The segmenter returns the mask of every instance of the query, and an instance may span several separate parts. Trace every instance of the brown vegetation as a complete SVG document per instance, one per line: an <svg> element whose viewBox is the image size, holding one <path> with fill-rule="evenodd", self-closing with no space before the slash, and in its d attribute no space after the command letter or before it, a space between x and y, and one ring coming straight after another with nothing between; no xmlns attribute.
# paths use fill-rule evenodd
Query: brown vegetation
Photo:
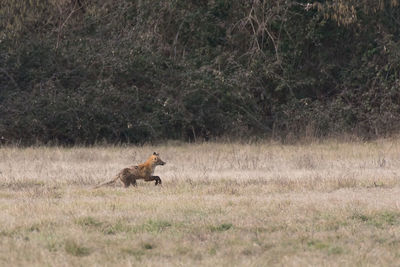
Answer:
<svg viewBox="0 0 400 267"><path fill-rule="evenodd" d="M398 0L337 0L317 1L295 0L210 0L206 1L184 0L169 1L161 0L2 0L0 11L0 142L10 144L76 144L131 143L140 144L171 139L189 141L212 140L222 137L245 138L249 136L284 140L309 136L321 138L354 135L365 138L383 138L400 132L400 8Z"/></svg>
<svg viewBox="0 0 400 267"><path fill-rule="evenodd" d="M72 148L48 147L25 148L7 147L0 148L0 265L58 266L69 265L96 265L153 266L157 265L248 266L304 266L308 265L327 266L397 266L400 261L398 246L400 242L400 206L398 197L400 193L400 141L396 139L371 142L343 142L329 141L304 145L283 145L271 142L252 144L226 144L210 143L190 145L177 143L157 146ZM161 152L168 164L162 168L163 188L145 183L135 188L107 187L92 191L92 186L109 178L125 165L144 160L143 156L156 150Z"/></svg>

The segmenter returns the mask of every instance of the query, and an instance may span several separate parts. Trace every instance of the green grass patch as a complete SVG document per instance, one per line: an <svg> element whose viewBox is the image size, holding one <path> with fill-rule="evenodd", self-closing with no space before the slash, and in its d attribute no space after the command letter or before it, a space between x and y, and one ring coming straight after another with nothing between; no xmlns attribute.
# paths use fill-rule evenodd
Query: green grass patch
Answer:
<svg viewBox="0 0 400 267"><path fill-rule="evenodd" d="M344 251L344 249L338 246L332 245L328 243L324 242L320 240L311 240L307 242L307 246L311 249L316 250L320 250L324 251L330 255L335 255L342 254Z"/></svg>
<svg viewBox="0 0 400 267"><path fill-rule="evenodd" d="M46 240L46 242L45 247L49 250L47 251L54 252L58 251L59 247L60 247L60 243L58 242L56 241L58 240L52 239L50 239Z"/></svg>
<svg viewBox="0 0 400 267"><path fill-rule="evenodd" d="M308 242L307 241L307 246L311 248L318 249L325 249L329 247L329 245L321 241L317 240L312 240Z"/></svg>
<svg viewBox="0 0 400 267"><path fill-rule="evenodd" d="M159 233L163 231L172 225L170 222L162 220L149 220L144 223L140 225L130 225L126 222L124 220L120 220L116 222L117 223L103 225L102 229L101 230L104 234L111 235L123 232L126 233L141 233L145 232L150 233Z"/></svg>
<svg viewBox="0 0 400 267"><path fill-rule="evenodd" d="M217 251L218 250L214 247L209 249L209 254L212 256L216 255Z"/></svg>
<svg viewBox="0 0 400 267"><path fill-rule="evenodd" d="M400 213L396 212L388 211L383 211L374 214L368 215L357 213L353 214L353 216L351 216L351 219L356 220L358 220L367 224L370 225L374 226L378 228L382 228L389 225L389 226L398 225L400 224Z"/></svg>
<svg viewBox="0 0 400 267"><path fill-rule="evenodd" d="M396 212L395 212L386 211L380 214L379 213L379 217L380 221L389 225L396 225L400 223L400 214Z"/></svg>
<svg viewBox="0 0 400 267"><path fill-rule="evenodd" d="M74 241L72 240L67 240L65 243L65 251L69 254L74 256L81 257L86 256L90 254L90 249L80 245Z"/></svg>
<svg viewBox="0 0 400 267"><path fill-rule="evenodd" d="M76 220L76 224L87 227L98 227L102 225L102 222L101 222L90 216L86 216L88 217L83 217Z"/></svg>
<svg viewBox="0 0 400 267"><path fill-rule="evenodd" d="M210 226L210 230L213 232L223 232L228 230L232 228L233 226L233 224L229 223L225 223L215 226Z"/></svg>
<svg viewBox="0 0 400 267"><path fill-rule="evenodd" d="M10 230L1 230L0 233L0 237L9 237L9 238L13 237L18 234L19 234L21 233L16 230L8 229Z"/></svg>
<svg viewBox="0 0 400 267"><path fill-rule="evenodd" d="M336 255L343 254L344 250L344 249L338 246L332 246L334 247L329 247L328 252L329 255Z"/></svg>
<svg viewBox="0 0 400 267"><path fill-rule="evenodd" d="M143 224L141 228L146 232L153 233L158 233L164 231L164 230L172 225L170 222L162 220L148 220L147 222Z"/></svg>
<svg viewBox="0 0 400 267"><path fill-rule="evenodd" d="M363 222L367 222L371 220L371 217L363 214L357 213L354 214L350 217L352 218L350 219L362 221Z"/></svg>
<svg viewBox="0 0 400 267"><path fill-rule="evenodd" d="M104 234L111 235L112 235L123 232L125 233L130 232L137 232L133 226L131 226L120 220L119 220L114 224L108 224L104 226L101 230Z"/></svg>

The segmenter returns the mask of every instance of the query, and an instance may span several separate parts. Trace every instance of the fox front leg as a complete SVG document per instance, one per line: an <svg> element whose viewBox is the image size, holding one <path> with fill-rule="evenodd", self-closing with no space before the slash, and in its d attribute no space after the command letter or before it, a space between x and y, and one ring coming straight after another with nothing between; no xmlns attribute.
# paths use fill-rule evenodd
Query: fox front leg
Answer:
<svg viewBox="0 0 400 267"><path fill-rule="evenodd" d="M159 176L151 176L148 178L144 180L147 181L155 181L155 185L162 184L161 180Z"/></svg>
<svg viewBox="0 0 400 267"><path fill-rule="evenodd" d="M155 185L156 185L160 184L161 186L162 182L159 176L151 176L153 177L155 181Z"/></svg>

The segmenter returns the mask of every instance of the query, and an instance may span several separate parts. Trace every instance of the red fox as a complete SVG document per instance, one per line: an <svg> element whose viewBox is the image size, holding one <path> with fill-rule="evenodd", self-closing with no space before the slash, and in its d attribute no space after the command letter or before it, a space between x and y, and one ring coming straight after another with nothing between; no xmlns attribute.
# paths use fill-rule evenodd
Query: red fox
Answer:
<svg viewBox="0 0 400 267"><path fill-rule="evenodd" d="M140 179L144 179L146 181L155 181L155 185L162 184L161 180L159 176L153 176L156 166L161 165L165 165L167 162L162 161L158 153L154 152L147 160L147 161L143 163L136 166L133 166L129 168L125 168L119 172L115 178L108 182L106 182L96 186L95 188L98 188L102 186L115 184L119 178L123 182L125 187L129 187L130 185L137 186L136 180Z"/></svg>

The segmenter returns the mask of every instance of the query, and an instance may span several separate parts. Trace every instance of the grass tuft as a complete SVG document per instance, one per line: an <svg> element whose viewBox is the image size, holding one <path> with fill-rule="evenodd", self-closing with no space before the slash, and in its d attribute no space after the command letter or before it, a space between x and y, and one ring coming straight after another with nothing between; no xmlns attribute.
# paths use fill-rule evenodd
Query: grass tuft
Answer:
<svg viewBox="0 0 400 267"><path fill-rule="evenodd" d="M140 261L142 260L142 256L146 255L145 254L145 252L143 250L139 249L138 249L125 248L121 249L122 253L130 255L135 257L136 260Z"/></svg>
<svg viewBox="0 0 400 267"><path fill-rule="evenodd" d="M76 220L76 224L87 227L98 227L102 225L102 223L94 218L90 216L86 216L88 217L83 217Z"/></svg>
<svg viewBox="0 0 400 267"><path fill-rule="evenodd" d="M232 228L234 226L230 223L225 223L215 226L210 226L210 230L213 232L223 232L228 230Z"/></svg>
<svg viewBox="0 0 400 267"><path fill-rule="evenodd" d="M145 232L154 233L159 233L163 231L167 228L171 226L171 223L167 222L169 221L157 220L149 220L144 224L143 223L142 228Z"/></svg>
<svg viewBox="0 0 400 267"><path fill-rule="evenodd" d="M78 257L88 256L90 253L90 249L80 245L73 240L68 240L66 241L65 242L65 251L69 254Z"/></svg>
<svg viewBox="0 0 400 267"><path fill-rule="evenodd" d="M145 249L148 250L154 249L155 248L154 244L149 243L145 243L141 246Z"/></svg>

